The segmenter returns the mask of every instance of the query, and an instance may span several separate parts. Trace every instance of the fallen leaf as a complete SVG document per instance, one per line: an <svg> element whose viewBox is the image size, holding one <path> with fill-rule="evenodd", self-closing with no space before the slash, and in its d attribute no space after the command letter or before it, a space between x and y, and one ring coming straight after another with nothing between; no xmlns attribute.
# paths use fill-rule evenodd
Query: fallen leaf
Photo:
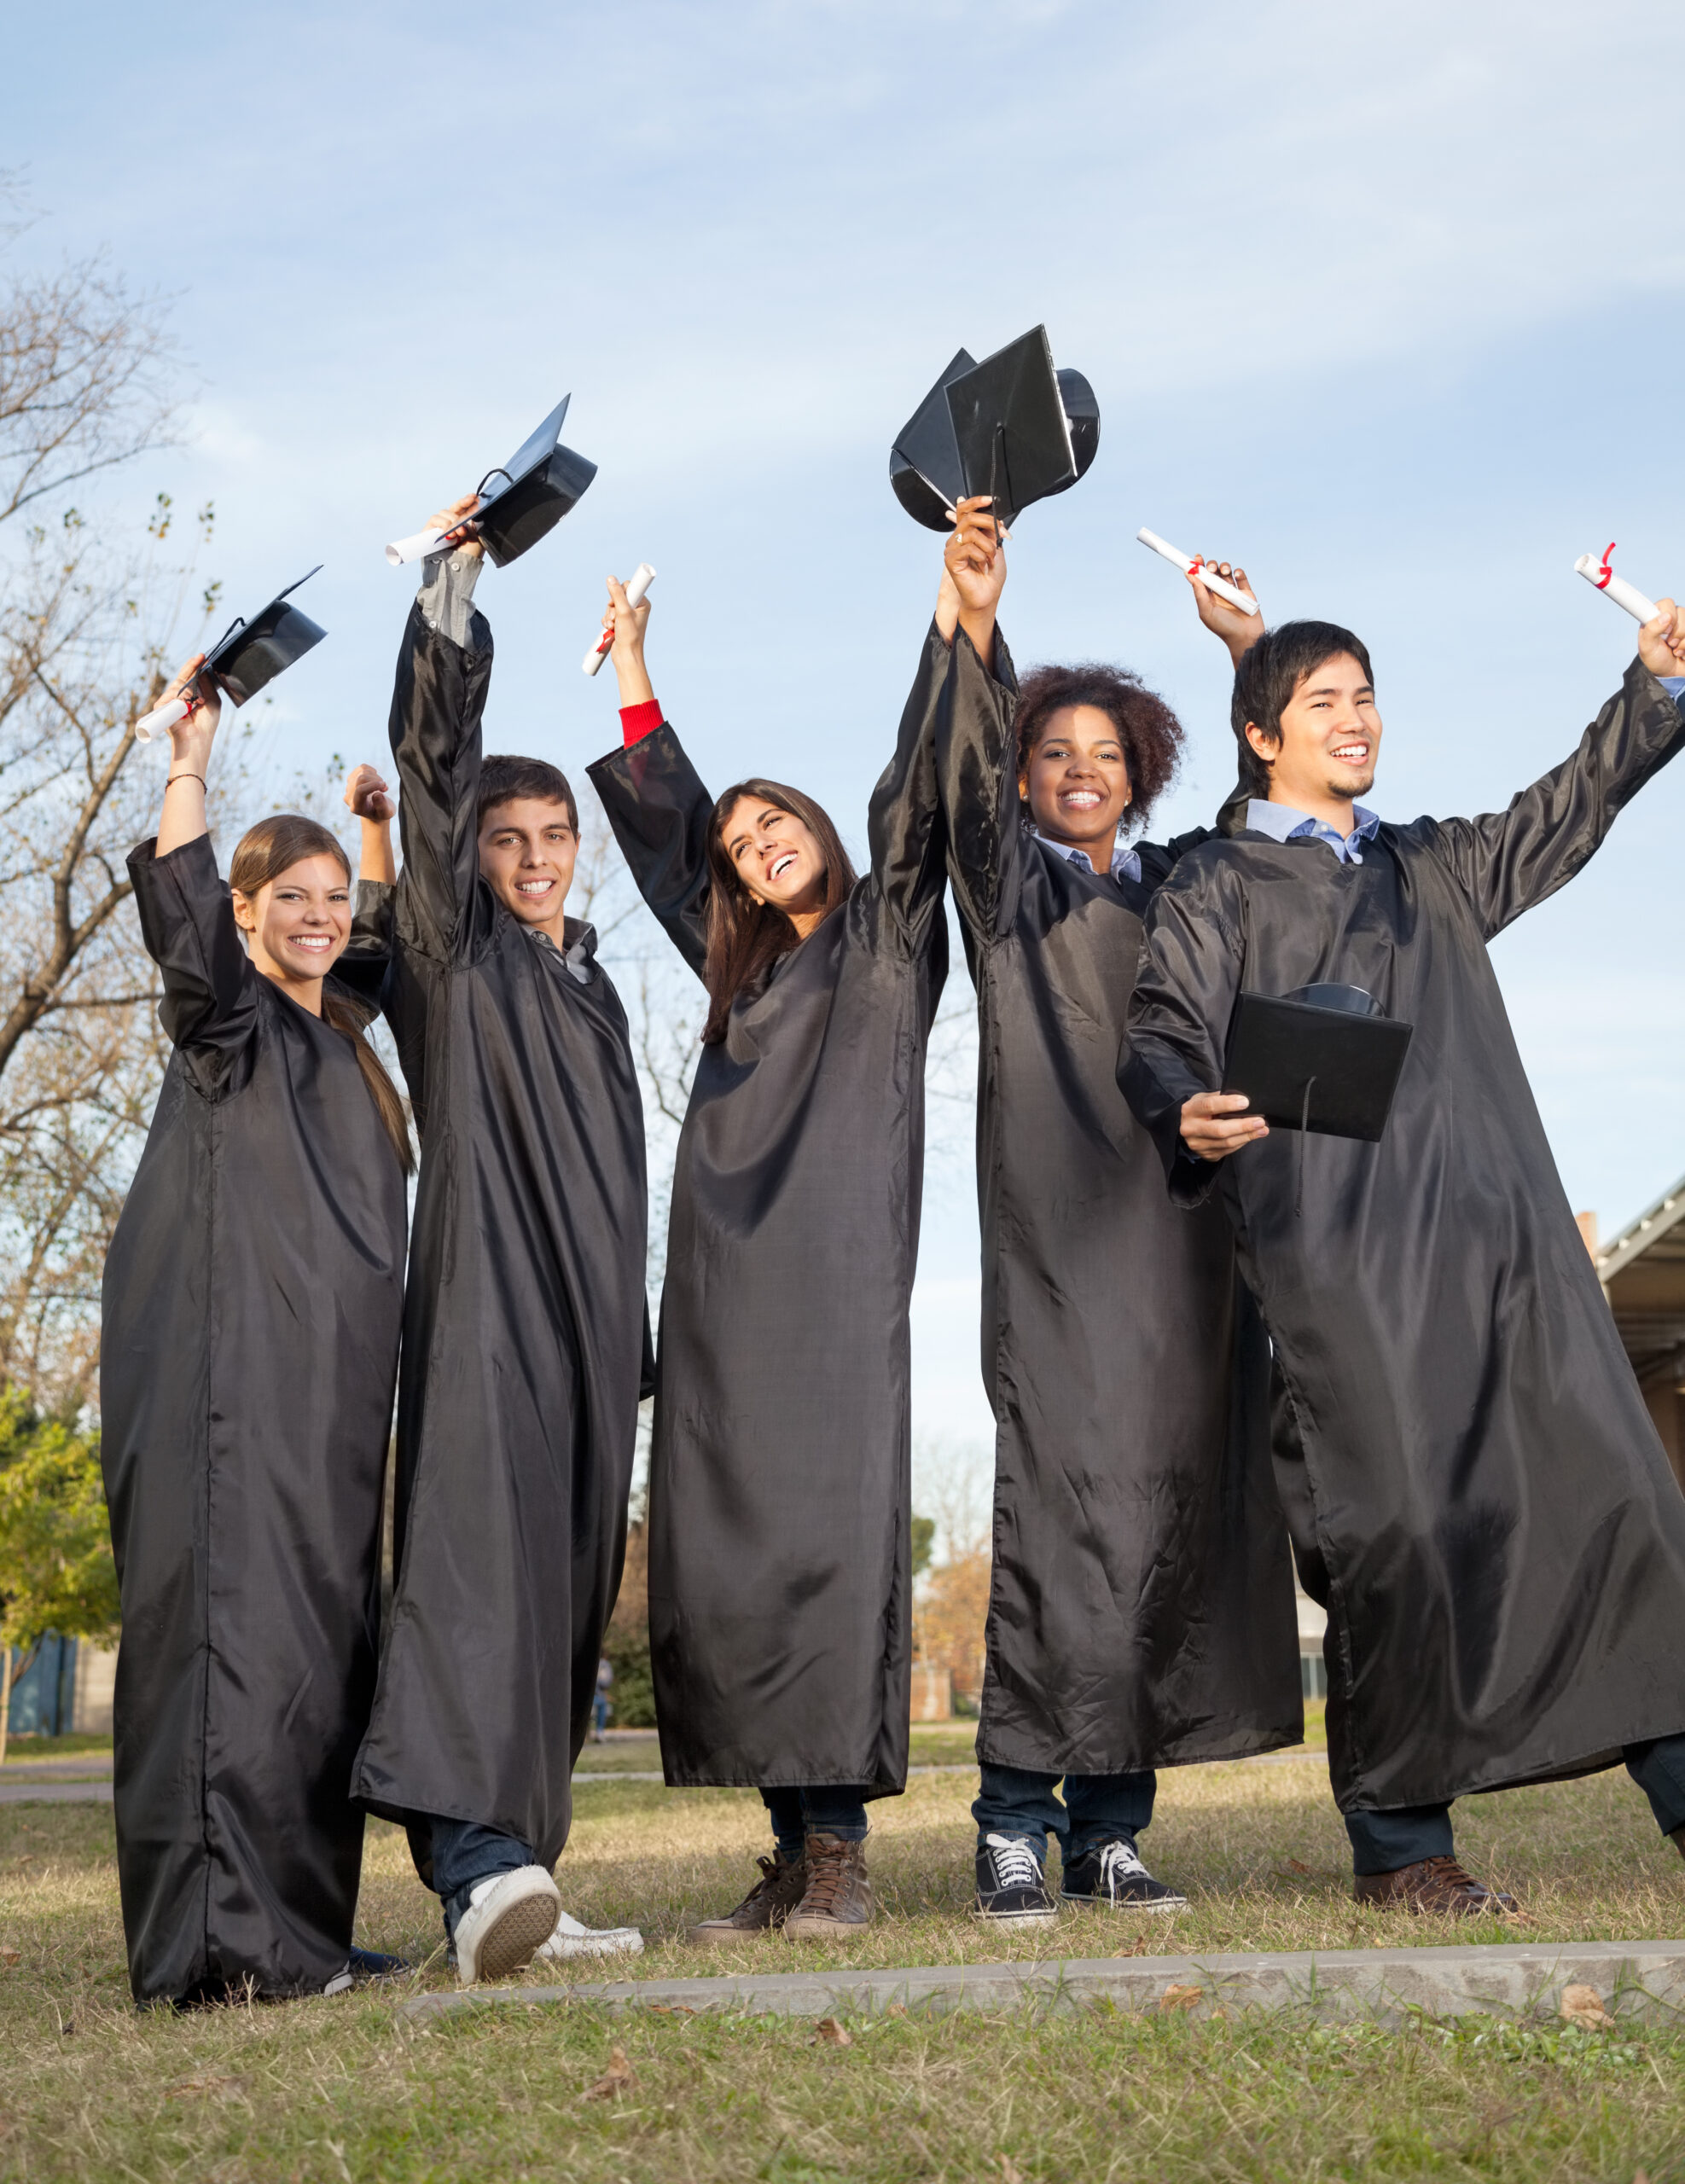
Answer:
<svg viewBox="0 0 1685 2184"><path fill-rule="evenodd" d="M1650 2184L1650 2181L1647 2171L1641 2169L1635 2172L1631 2184Z"/></svg>
<svg viewBox="0 0 1685 2184"><path fill-rule="evenodd" d="M1589 2030L1611 2029L1616 2022L1605 2007L1597 1989L1590 1985L1576 1984L1565 1986L1560 1998L1560 2014L1566 2022Z"/></svg>
<svg viewBox="0 0 1685 2184"><path fill-rule="evenodd" d="M645 2006L649 2012L659 2014L671 2014L683 2017L689 2017L698 2013L691 2006L664 2004L652 2001Z"/></svg>
<svg viewBox="0 0 1685 2184"><path fill-rule="evenodd" d="M909 2014L906 2006L898 2002L892 2002L886 2006L883 2013L886 2017L895 2018L904 2018Z"/></svg>
<svg viewBox="0 0 1685 2184"><path fill-rule="evenodd" d="M816 2044L826 2043L841 2047L852 2045L852 2036L843 2024L833 2016L818 2019L816 2025Z"/></svg>
<svg viewBox="0 0 1685 2184"><path fill-rule="evenodd" d="M1313 1871L1309 1866L1296 1859L1289 1859L1285 1862L1282 1870L1289 1873L1300 1876L1307 1876Z"/></svg>
<svg viewBox="0 0 1685 2184"><path fill-rule="evenodd" d="M636 2077L622 2047L612 2047L607 2070L586 2092L585 2098L611 2100L637 2084Z"/></svg>
<svg viewBox="0 0 1685 2184"><path fill-rule="evenodd" d="M1203 1989L1198 1986L1171 1984L1165 1989L1159 2000L1159 2007L1160 2011L1190 2010L1197 2007L1205 1995Z"/></svg>
<svg viewBox="0 0 1685 2184"><path fill-rule="evenodd" d="M997 2156L1003 2184L1025 2184L1024 2175L1005 2153Z"/></svg>
<svg viewBox="0 0 1685 2184"><path fill-rule="evenodd" d="M20 1951L15 1947L9 1945L0 1946L0 1961L9 1965L20 1961Z"/></svg>
<svg viewBox="0 0 1685 2184"><path fill-rule="evenodd" d="M1143 1933L1136 1937L1128 1947L1115 1953L1118 1957L1124 1958L1138 1956L1148 1953L1148 1937Z"/></svg>
<svg viewBox="0 0 1685 2184"><path fill-rule="evenodd" d="M165 2098L173 2100L184 2100L235 2091L241 2088L243 2081L237 2076L208 2071L180 2082L166 2088Z"/></svg>

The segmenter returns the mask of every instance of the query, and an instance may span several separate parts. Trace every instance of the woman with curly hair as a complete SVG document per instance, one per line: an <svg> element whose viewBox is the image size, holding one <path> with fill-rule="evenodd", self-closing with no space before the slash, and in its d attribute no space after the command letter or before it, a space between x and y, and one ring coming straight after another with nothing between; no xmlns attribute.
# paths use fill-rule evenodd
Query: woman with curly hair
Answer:
<svg viewBox="0 0 1685 2184"><path fill-rule="evenodd" d="M1153 1814L1156 1766L1230 1758L1299 1741L1302 1722L1291 1567L1270 1465L1267 1345L1235 1275L1232 1236L1217 1219L1171 1208L1154 1147L1118 1093L1115 1071L1149 898L1196 834L1164 847L1133 838L1177 770L1183 733L1172 712L1133 675L1102 665L1041 667L1020 685L994 619L1006 566L985 502L964 502L945 559L958 598L948 620L955 657L937 746L950 874L979 1003L979 1188L983 1241L983 1366L996 1422L996 1484L976 1816L978 1915L1020 1924L1057 1917L1043 1869L1049 1833L1060 1843L1064 1899L1138 1911L1171 1911L1186 1900L1143 1867L1136 1841Z"/></svg>

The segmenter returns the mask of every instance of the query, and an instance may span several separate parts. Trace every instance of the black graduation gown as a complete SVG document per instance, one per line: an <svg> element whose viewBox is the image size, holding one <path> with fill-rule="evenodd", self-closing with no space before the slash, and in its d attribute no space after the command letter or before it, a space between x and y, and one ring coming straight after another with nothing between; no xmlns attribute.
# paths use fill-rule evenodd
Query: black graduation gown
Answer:
<svg viewBox="0 0 1685 2184"><path fill-rule="evenodd" d="M909 1307L921 1211L925 1046L947 967L942 847L934 792L933 718L949 654L933 630L869 817L871 871L759 989L738 995L724 1042L703 1048L680 1141L672 1188L651 1468L649 1598L652 1653L664 1766L670 1785L860 1785L879 1796L904 1786L910 1709ZM705 842L712 803L668 724L596 764L590 771L646 900L694 970L702 968L707 884Z"/></svg>
<svg viewBox="0 0 1685 2184"><path fill-rule="evenodd" d="M1303 1727L1292 1566L1270 1463L1268 1343L1235 1271L1233 1235L1218 1206L1188 1215L1169 1205L1155 1143L1132 1118L1116 1085L1117 1060L1149 897L1182 846L1141 843L1142 882L1095 876L1038 840L1020 816L1016 758L1016 682L1001 638L995 679L962 634L937 742L950 873L979 996L978 1183L983 1242L982 1363L997 1430L992 1577L979 1756L1014 1768L1094 1774L1235 1757L1300 1740Z"/></svg>
<svg viewBox="0 0 1685 2184"><path fill-rule="evenodd" d="M405 1240L405 1180L346 1038L288 999L247 959L207 836L160 858L148 842L128 859L145 943L163 973L162 1022L176 1048L104 1269L101 1448L124 1618L115 1700L114 1792L119 1879L132 1987L137 2000L188 2000L249 1981L265 1996L319 1989L346 1966L358 1886L363 1816L349 1796L351 1766L368 1717L376 1662L381 1500L398 1350Z"/></svg>
<svg viewBox="0 0 1685 2184"><path fill-rule="evenodd" d="M601 1641L620 1580L643 1354L646 1191L642 1107L622 1004L596 957L594 931L569 920L561 953L514 920L479 875L477 809L483 713L493 659L490 627L476 612L466 650L431 628L415 607L403 638L389 729L399 778L403 868L396 889L393 964L386 1004L422 1136L398 1399L395 1588L373 1717L356 1770L356 1791L377 1813L468 1820L519 1838L549 1867L561 1851L571 1825L571 1769L587 1729ZM415 1826L411 1840L424 1879L431 1874L430 1829Z"/></svg>
<svg viewBox="0 0 1685 2184"><path fill-rule="evenodd" d="M1496 816L1384 826L1355 866L1315 842L1280 844L1252 831L1191 851L1153 898L1121 1074L1136 1114L1158 1135L1177 1199L1195 1204L1216 1182L1235 1228L1242 1267L1274 1341L1284 1395L1282 1484L1306 1588L1326 1598L1333 1782L1345 1809L1383 1809L1606 1767L1628 1742L1685 1730L1685 1510L1563 1193L1485 950L1495 934L1568 880L1600 844L1619 810L1685 741L1678 709L1637 662L1570 758ZM1239 990L1279 995L1322 979L1357 984L1415 1029L1385 1136L1377 1145L1282 1129L1215 1167L1190 1159L1177 1135L1181 1101L1218 1083L1231 1008Z"/></svg>

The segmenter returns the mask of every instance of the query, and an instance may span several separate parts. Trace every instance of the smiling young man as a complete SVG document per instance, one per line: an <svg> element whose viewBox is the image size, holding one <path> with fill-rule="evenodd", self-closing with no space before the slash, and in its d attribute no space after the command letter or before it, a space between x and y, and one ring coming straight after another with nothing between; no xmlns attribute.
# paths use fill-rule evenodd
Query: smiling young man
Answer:
<svg viewBox="0 0 1685 2184"><path fill-rule="evenodd" d="M982 1368L996 1423L992 1576L978 1751L976 1914L1007 1924L1052 1923L1059 1911L1046 1872L1048 1837L1059 1839L1062 1900L1120 1913L1175 1911L1186 1899L1142 1862L1139 1838L1153 1817L1157 1768L1238 1757L1298 1742L1303 1732L1291 1565L1270 1470L1268 1358L1261 1328L1235 1276L1233 1235L1216 1206L1188 1218L1167 1202L1156 1149L1118 1092L1115 1066L1149 903L1188 841L1161 846L1140 836L1180 757L1182 730L1167 706L1132 675L1101 665L1038 668L1019 682L995 617L1007 568L983 502L965 502L946 557L957 601L939 624L953 642L952 667L936 744L952 881L979 1009L977 1180L983 1244ZM1201 595L1201 613L1238 647L1250 620Z"/></svg>
<svg viewBox="0 0 1685 2184"><path fill-rule="evenodd" d="M1389 825L1367 807L1383 736L1368 653L1352 633L1327 623L1292 623L1266 635L1239 660L1231 714L1251 800L1241 830L1186 856L1153 901L1119 1075L1136 1114L1157 1136L1175 1200L1196 1208L1215 1194L1234 1221L1241 1267L1272 1339L1277 1376L1276 1470L1304 1586L1327 1606L1330 1774L1352 1842L1358 1901L1467 1915L1514 1908L1456 1862L1449 1807L1458 1795L1595 1771L1624 1758L1663 1828L1685 1852L1685 1509L1561 1189L1486 951L1496 933L1574 876L1630 799L1684 744L1685 634L1666 601L1623 682L1569 758L1494 816ZM1415 1031L1381 1141L1268 1129L1241 1095L1220 1094L1228 1025L1238 992L1287 995L1322 981L1357 986Z"/></svg>
<svg viewBox="0 0 1685 2184"><path fill-rule="evenodd" d="M399 1386L396 1584L373 1720L358 1762L356 1792L376 1812L406 1821L421 1878L440 1895L462 1982L504 1976L540 1949L565 1956L641 1945L629 1929L591 1935L563 1915L550 1871L569 1832L571 1770L589 1726L603 1632L619 1585L646 1336L644 1154L641 1103L622 1005L596 959L595 932L565 914L578 843L578 810L565 776L542 759L480 755L480 728L493 659L490 629L471 603L481 549L472 540L431 564L403 641L391 718L404 863L396 887L394 957L387 1003L422 1142ZM435 519L443 530L472 514L472 497Z"/></svg>

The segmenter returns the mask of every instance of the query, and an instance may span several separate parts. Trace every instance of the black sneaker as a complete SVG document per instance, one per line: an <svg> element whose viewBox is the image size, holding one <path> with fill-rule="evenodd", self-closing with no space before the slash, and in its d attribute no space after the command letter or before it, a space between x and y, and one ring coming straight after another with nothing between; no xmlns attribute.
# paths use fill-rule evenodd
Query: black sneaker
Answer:
<svg viewBox="0 0 1685 2184"><path fill-rule="evenodd" d="M1057 1908L1046 1885L1043 1866L1026 1838L990 1833L976 1852L976 1917L1008 1924L1050 1924L1057 1921Z"/></svg>
<svg viewBox="0 0 1685 2184"><path fill-rule="evenodd" d="M1140 1860L1134 1841L1126 1836L1097 1844L1063 1867L1060 1894L1063 1900L1104 1904L1109 1908L1162 1913L1186 1908L1187 1897L1151 1876Z"/></svg>

